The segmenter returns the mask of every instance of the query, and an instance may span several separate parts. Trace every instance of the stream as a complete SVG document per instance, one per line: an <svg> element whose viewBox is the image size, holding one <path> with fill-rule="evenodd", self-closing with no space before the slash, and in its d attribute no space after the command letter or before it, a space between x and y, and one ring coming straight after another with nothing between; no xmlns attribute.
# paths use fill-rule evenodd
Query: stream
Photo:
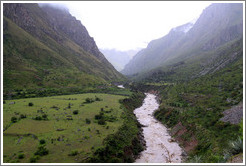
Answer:
<svg viewBox="0 0 246 166"><path fill-rule="evenodd" d="M134 114L135 114L138 120L144 127L142 127L143 131L144 138L146 142L146 148L147 149L142 152L141 151L140 157L134 162L139 163L180 163L182 160L181 153L182 155L182 150L179 146L178 143L172 141L171 137L168 132L167 128L154 118L153 114L155 110L159 109L159 105L156 99L156 96L152 94L148 93L146 93L146 98L145 98L142 106L134 110Z"/></svg>

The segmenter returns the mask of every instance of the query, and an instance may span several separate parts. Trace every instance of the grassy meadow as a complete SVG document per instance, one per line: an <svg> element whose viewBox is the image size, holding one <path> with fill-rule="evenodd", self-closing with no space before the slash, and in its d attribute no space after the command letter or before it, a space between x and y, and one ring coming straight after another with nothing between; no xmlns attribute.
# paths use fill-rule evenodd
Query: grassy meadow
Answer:
<svg viewBox="0 0 246 166"><path fill-rule="evenodd" d="M3 141L3 162L7 163L12 162L50 162L55 163L68 162L82 162L92 155L92 151L102 145L105 138L109 135L117 132L119 127L123 124L123 120L121 117L123 111L118 100L126 98L125 96L96 93L89 93L87 94L83 94L56 96L39 98L31 98L11 100L4 101L3 110L3 128L4 132Z"/></svg>

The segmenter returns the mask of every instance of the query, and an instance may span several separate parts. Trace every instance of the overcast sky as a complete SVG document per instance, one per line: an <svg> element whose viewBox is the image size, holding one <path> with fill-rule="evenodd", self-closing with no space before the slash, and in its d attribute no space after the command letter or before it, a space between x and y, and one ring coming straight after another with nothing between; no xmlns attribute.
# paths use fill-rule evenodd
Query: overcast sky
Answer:
<svg viewBox="0 0 246 166"><path fill-rule="evenodd" d="M97 1L76 1L72 2L61 2L68 7L71 14L77 18L87 29L89 33L94 39L99 48L107 48L111 49L114 48L118 50L127 50L146 47L151 40L159 38L167 34L172 28L189 22L199 17L202 12L211 2L204 2L200 1L194 2L190 1L183 1L178 2L176 1L171 2L163 1L102 1L104 2Z"/></svg>

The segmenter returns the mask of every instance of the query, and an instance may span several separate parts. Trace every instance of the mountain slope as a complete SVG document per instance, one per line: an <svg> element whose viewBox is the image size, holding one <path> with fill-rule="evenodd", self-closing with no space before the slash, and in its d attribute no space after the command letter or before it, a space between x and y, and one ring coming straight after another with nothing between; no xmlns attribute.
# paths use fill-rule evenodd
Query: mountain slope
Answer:
<svg viewBox="0 0 246 166"><path fill-rule="evenodd" d="M185 65L189 66L189 62L194 61L192 60L197 59L197 64L201 57L202 58L212 54L217 49L222 46L239 39L242 37L243 29L243 8L242 4L213 4L206 8L203 12L199 18L189 31L184 32L183 30L188 24L172 29L169 34L159 39L150 42L147 48L140 51L126 66L122 73L128 75L133 75L138 76L135 78L142 78L146 77L145 74L158 68L157 72L158 71L169 73L174 71L170 71L170 67L176 67L181 65ZM199 73L200 67L199 67L192 71L194 71Z"/></svg>
<svg viewBox="0 0 246 166"><path fill-rule="evenodd" d="M77 20L68 13L68 11L57 9L47 6L41 8L36 4L5 4L3 6L4 19L3 24L4 29L3 36L4 87L4 94L18 90L25 89L52 88L63 88L67 89L74 88L79 88L94 87L101 84L107 84L111 81L114 81L125 78L120 74L114 68L106 59L97 47L93 39L89 35L85 27Z"/></svg>
<svg viewBox="0 0 246 166"><path fill-rule="evenodd" d="M119 71L121 71L124 67L132 58L138 51L138 49L136 50L121 51L113 49L100 49L100 50L105 56L114 67Z"/></svg>

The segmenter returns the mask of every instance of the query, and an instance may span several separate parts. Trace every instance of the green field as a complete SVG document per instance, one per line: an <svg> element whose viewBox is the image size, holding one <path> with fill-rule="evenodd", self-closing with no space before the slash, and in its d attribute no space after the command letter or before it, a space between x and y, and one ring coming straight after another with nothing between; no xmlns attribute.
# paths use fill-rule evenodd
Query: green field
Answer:
<svg viewBox="0 0 246 166"><path fill-rule="evenodd" d="M123 120L121 117L123 111L120 106L119 100L127 97L122 96L94 93L89 93L87 94L67 95L38 98L34 98L11 100L4 101L3 110L3 127L4 131L3 142L3 162L50 162L55 163L68 162L83 162L83 159L87 159L92 154L92 150L102 146L103 141L109 134L116 133L119 127L123 124ZM48 150L48 154L37 154L38 149L43 152ZM41 140L45 140L44 144L40 144Z"/></svg>

